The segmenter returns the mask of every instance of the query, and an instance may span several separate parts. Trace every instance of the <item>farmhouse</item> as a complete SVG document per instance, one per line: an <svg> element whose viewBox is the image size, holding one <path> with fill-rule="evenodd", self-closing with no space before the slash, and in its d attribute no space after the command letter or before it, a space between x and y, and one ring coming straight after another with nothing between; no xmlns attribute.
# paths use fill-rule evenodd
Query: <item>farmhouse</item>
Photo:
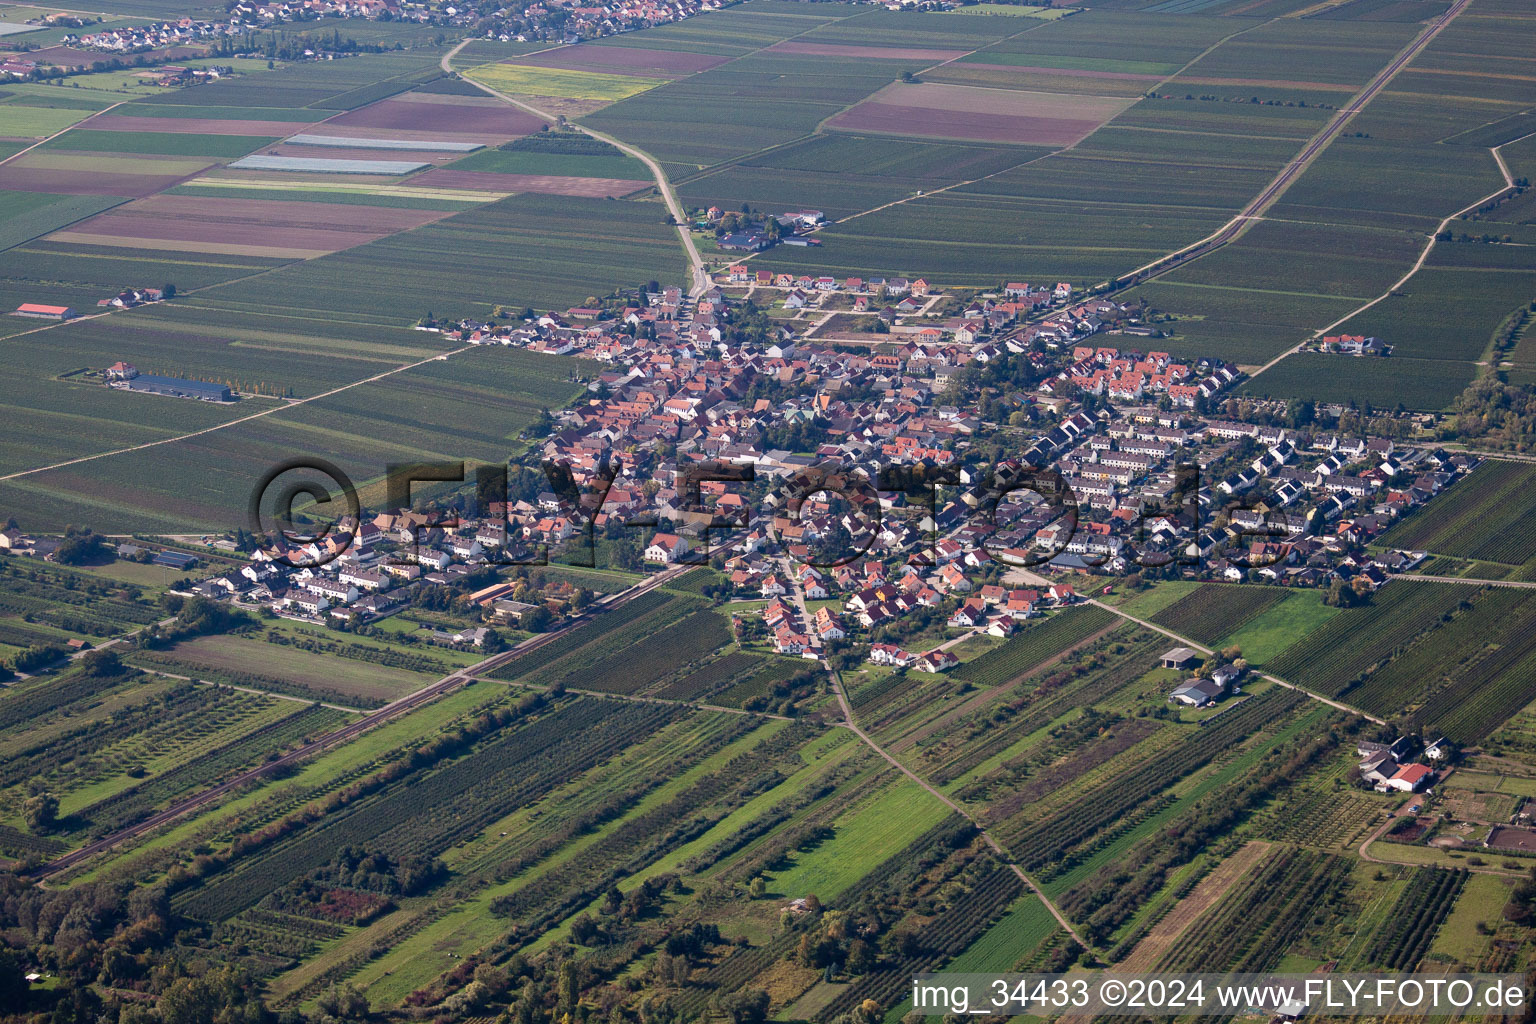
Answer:
<svg viewBox="0 0 1536 1024"><path fill-rule="evenodd" d="M1432 780L1435 772L1427 766L1420 764L1409 764L1403 766L1385 781L1385 785L1390 788L1406 792L1418 792Z"/></svg>
<svg viewBox="0 0 1536 1024"><path fill-rule="evenodd" d="M1211 706L1226 693L1226 685L1213 679L1193 679L1172 690L1169 699L1189 706L1198 707Z"/></svg>

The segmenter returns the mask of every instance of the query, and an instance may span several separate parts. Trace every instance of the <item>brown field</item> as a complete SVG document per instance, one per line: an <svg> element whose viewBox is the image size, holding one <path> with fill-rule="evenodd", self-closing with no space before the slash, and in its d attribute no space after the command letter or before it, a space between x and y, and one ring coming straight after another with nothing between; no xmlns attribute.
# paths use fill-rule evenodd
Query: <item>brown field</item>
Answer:
<svg viewBox="0 0 1536 1024"><path fill-rule="evenodd" d="M218 135L242 135L283 137L308 128L308 124L301 122L144 117L101 114L80 123L76 128L117 131L140 131L156 133L176 133Z"/></svg>
<svg viewBox="0 0 1536 1024"><path fill-rule="evenodd" d="M1119 970L1137 972L1151 971L1172 947L1180 935L1211 906L1217 902L1240 878L1254 870L1269 852L1272 844L1261 841L1250 841L1237 853L1225 860L1195 886L1193 891L1173 907L1141 940L1126 959L1118 965Z"/></svg>
<svg viewBox="0 0 1536 1024"><path fill-rule="evenodd" d="M790 40L770 46L766 52L805 55L814 55L863 59L898 60L930 60L936 62L954 60L972 51L965 50L826 44Z"/></svg>
<svg viewBox="0 0 1536 1024"><path fill-rule="evenodd" d="M92 170L75 170L25 167L13 163L0 166L0 189L64 194L136 197L148 196L180 183L192 175L118 173Z"/></svg>
<svg viewBox="0 0 1536 1024"><path fill-rule="evenodd" d="M52 46L31 51L26 54L26 59L34 61L40 65L77 66L91 66L113 59L113 55L101 52L86 51L64 46Z"/></svg>
<svg viewBox="0 0 1536 1024"><path fill-rule="evenodd" d="M443 170L429 170L410 180L413 186L505 192L523 192L596 198L617 197L651 186L651 181L637 180L512 174Z"/></svg>
<svg viewBox="0 0 1536 1024"><path fill-rule="evenodd" d="M1490 832L1487 842L1488 847L1496 849L1536 853L1536 832L1504 826L1495 826Z"/></svg>
<svg viewBox="0 0 1536 1024"><path fill-rule="evenodd" d="M331 249L312 250L285 246L269 246L227 242L174 241L161 239L155 241L155 248L163 251L245 256L297 260L308 259L329 254ZM61 231L48 236L49 241L98 246L113 246L140 250L143 246L143 240L73 231ZM133 500L125 496L124 501Z"/></svg>
<svg viewBox="0 0 1536 1024"><path fill-rule="evenodd" d="M430 102L418 99L406 100L390 98L341 115L325 122L325 133L348 134L332 129L343 128L385 129L398 134L399 138L445 138L455 141L472 141L489 139L508 139L538 131L545 122L507 105L489 106L474 104Z"/></svg>
<svg viewBox="0 0 1536 1024"><path fill-rule="evenodd" d="M650 50L613 46L578 45L549 51L533 56L511 59L503 63L550 67L563 69L600 71L613 74L628 74L645 75L653 72L664 77L676 77L708 70L727 62L729 58L681 51Z"/></svg>
<svg viewBox="0 0 1536 1024"><path fill-rule="evenodd" d="M827 126L847 130L939 138L1059 145L1074 144L1134 101L1127 98L990 89L938 84L897 84L885 87L869 99L830 119Z"/></svg>
<svg viewBox="0 0 1536 1024"><path fill-rule="evenodd" d="M155 196L128 204L50 236L51 240L116 239L95 244L134 245L148 242L161 249L168 241L201 247L191 251L245 253L253 246L263 251L281 250L283 255L317 255L359 245L396 231L419 226L447 216L444 212L273 199L220 198L181 196Z"/></svg>

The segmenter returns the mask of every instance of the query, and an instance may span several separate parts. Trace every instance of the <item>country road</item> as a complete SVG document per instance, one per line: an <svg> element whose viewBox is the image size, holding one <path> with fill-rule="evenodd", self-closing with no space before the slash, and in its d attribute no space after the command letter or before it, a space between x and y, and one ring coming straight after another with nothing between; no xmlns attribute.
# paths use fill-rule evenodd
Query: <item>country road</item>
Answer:
<svg viewBox="0 0 1536 1024"><path fill-rule="evenodd" d="M702 296L709 288L708 275L688 227L687 218L672 186L658 162L646 152L613 137L569 120L568 124L592 138L610 145L644 163L654 177L657 187L672 217L689 262L691 279L690 295L695 298ZM471 78L460 76L462 80L503 101L554 124L559 122L558 117ZM440 66L445 73L456 74L450 62L471 40L464 39L441 58Z"/></svg>
<svg viewBox="0 0 1536 1024"><path fill-rule="evenodd" d="M1317 330L1309 337L1282 352L1249 373L1250 380L1266 372L1286 358L1399 292L1407 283L1421 271L1436 246L1440 234L1446 231L1452 223L1467 214L1501 197L1515 189L1517 183L1501 153L1503 147L1530 139L1536 132L1491 148L1490 152L1505 183L1494 192L1469 204L1444 218L1429 236L1417 259L1406 273L1381 294L1367 301L1331 323Z"/></svg>
<svg viewBox="0 0 1536 1024"><path fill-rule="evenodd" d="M1457 16L1470 4L1471 0L1458 1L1417 37L1368 83L1300 152L1287 163L1265 189L1216 232L1184 248L1164 256L1114 280L1115 287L1126 287L1151 280L1221 248L1238 237L1280 197L1310 164L1340 133L1348 122L1362 109Z"/></svg>

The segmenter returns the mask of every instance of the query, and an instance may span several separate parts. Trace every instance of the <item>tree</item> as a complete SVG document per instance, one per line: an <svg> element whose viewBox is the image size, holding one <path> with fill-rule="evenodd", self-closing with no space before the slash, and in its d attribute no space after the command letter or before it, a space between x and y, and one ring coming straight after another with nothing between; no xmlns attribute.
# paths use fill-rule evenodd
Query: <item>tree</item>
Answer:
<svg viewBox="0 0 1536 1024"><path fill-rule="evenodd" d="M54 560L60 564L69 565L80 565L104 559L108 553L104 539L88 527L67 526L63 541L54 553Z"/></svg>
<svg viewBox="0 0 1536 1024"><path fill-rule="evenodd" d="M346 1020L362 1020L368 1018L370 1011L370 1002L357 984L349 984L344 987L333 986L317 1000L317 1005L326 1014Z"/></svg>
<svg viewBox="0 0 1536 1024"><path fill-rule="evenodd" d="M86 672L93 677L106 677L118 675L123 671L123 665L120 657L116 651L109 649L89 651L81 660Z"/></svg>
<svg viewBox="0 0 1536 1024"><path fill-rule="evenodd" d="M519 623L522 628L530 632L541 633L548 629L551 623L552 617L547 608L542 605L538 605L522 615Z"/></svg>
<svg viewBox="0 0 1536 1024"><path fill-rule="evenodd" d="M715 1001L717 1010L724 1015L734 1024L764 1024L767 1018L770 1001L767 992L759 989L744 989L737 992L718 997Z"/></svg>
<svg viewBox="0 0 1536 1024"><path fill-rule="evenodd" d="M767 885L766 880L761 876L753 878L749 886L749 894L754 899L761 899L766 895L767 889Z"/></svg>
<svg viewBox="0 0 1536 1024"><path fill-rule="evenodd" d="M174 283L167 282L161 286L162 298L167 299L173 298L177 293L177 289Z"/></svg>
<svg viewBox="0 0 1536 1024"><path fill-rule="evenodd" d="M7 950L0 950L0 1007L5 1007L11 1010L18 1010L25 1006L29 985L25 978L23 965L15 954Z"/></svg>

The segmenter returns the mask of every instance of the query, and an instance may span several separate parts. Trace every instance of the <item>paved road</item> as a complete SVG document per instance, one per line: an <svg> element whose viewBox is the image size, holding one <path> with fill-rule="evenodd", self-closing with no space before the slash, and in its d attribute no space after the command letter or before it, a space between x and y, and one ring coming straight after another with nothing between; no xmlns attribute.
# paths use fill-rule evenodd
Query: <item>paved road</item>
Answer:
<svg viewBox="0 0 1536 1024"><path fill-rule="evenodd" d="M534 637L471 666L456 671L357 720L201 792L177 802L150 817L54 859L32 872L34 878L48 878L79 862L172 821L278 769L300 761L416 709L469 682L474 676L490 673L518 657L549 644L608 609L621 606L661 586L696 566L683 565L655 574L575 618L557 630Z"/></svg>
<svg viewBox="0 0 1536 1024"><path fill-rule="evenodd" d="M1183 249L1163 257L1116 279L1114 283L1121 287L1142 283L1219 249L1238 237L1253 220L1259 219L1267 208L1280 197L1310 164L1339 134L1350 120L1367 104L1457 16L1470 4L1472 0L1459 0L1427 28L1352 99L1349 105L1337 112L1325 128L1284 167L1264 190L1217 232Z"/></svg>
<svg viewBox="0 0 1536 1024"><path fill-rule="evenodd" d="M708 275L688 227L687 218L671 184L657 161L646 152L613 137L573 122L567 122L574 128L593 138L606 143L639 160L647 166L654 178L659 192L676 224L676 228L688 258L692 280L690 295L697 298L710 288ZM558 123L559 117L468 77L462 79L491 95L553 124ZM441 58L440 65L444 73L455 74L450 62L471 40L465 39Z"/></svg>

